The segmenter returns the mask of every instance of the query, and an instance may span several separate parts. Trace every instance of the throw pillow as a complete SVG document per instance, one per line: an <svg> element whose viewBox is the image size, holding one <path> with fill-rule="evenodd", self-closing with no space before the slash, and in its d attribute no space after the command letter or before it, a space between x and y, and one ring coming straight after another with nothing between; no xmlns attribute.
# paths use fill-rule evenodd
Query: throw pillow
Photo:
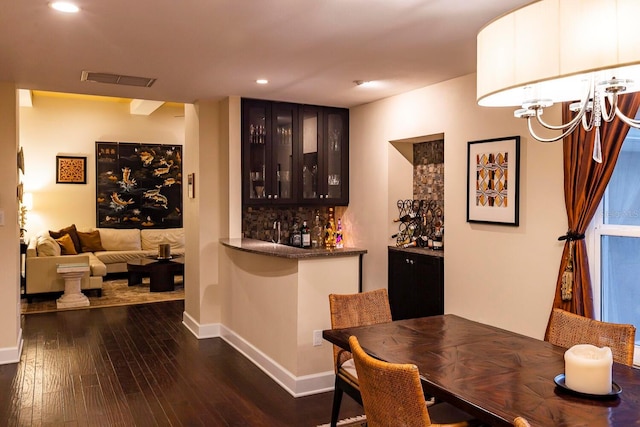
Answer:
<svg viewBox="0 0 640 427"><path fill-rule="evenodd" d="M66 234L54 240L56 240L60 246L62 255L75 255L78 253L75 249L75 247L71 238L69 234Z"/></svg>
<svg viewBox="0 0 640 427"><path fill-rule="evenodd" d="M49 234L55 239L61 238L64 234L68 234L72 240L76 253L80 253L82 250L80 241L77 234L77 230L75 224L71 225L58 231L49 231Z"/></svg>
<svg viewBox="0 0 640 427"><path fill-rule="evenodd" d="M81 244L81 248L82 252L90 252L103 251L105 250L102 245L99 230L88 232L82 232L78 231L77 234Z"/></svg>
<svg viewBox="0 0 640 427"><path fill-rule="evenodd" d="M61 249L59 245L51 236L47 234L37 236L36 246L37 256L43 257L46 256L61 256Z"/></svg>

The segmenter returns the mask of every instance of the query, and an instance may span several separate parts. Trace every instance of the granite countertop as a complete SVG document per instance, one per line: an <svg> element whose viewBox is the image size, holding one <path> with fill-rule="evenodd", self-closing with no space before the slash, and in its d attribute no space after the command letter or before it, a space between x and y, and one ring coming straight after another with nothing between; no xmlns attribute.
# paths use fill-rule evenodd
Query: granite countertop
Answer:
<svg viewBox="0 0 640 427"><path fill-rule="evenodd" d="M435 250L427 248L417 247L413 247L405 248L394 246L387 246L391 250L402 252L412 253L437 257L444 258L444 250Z"/></svg>
<svg viewBox="0 0 640 427"><path fill-rule="evenodd" d="M367 250L356 248L330 249L306 249L288 246L287 245L246 238L227 238L220 239L220 243L225 246L234 249L257 254L287 258L292 259L304 259L324 257L349 256L361 255L367 253Z"/></svg>

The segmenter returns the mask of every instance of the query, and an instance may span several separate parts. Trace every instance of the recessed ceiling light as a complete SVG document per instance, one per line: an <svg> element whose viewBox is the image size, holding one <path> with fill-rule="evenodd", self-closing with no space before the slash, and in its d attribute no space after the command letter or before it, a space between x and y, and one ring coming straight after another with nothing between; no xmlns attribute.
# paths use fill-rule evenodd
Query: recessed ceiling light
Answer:
<svg viewBox="0 0 640 427"><path fill-rule="evenodd" d="M367 87L373 86L375 83L371 81L358 80L354 80L353 83L354 83L358 86Z"/></svg>
<svg viewBox="0 0 640 427"><path fill-rule="evenodd" d="M266 79L257 79L256 82L258 84L265 85L263 84L268 84L269 81Z"/></svg>
<svg viewBox="0 0 640 427"><path fill-rule="evenodd" d="M57 2L53 2L49 3L50 7L58 11L66 13L76 13L80 11L79 7L72 3L68 2L60 1L55 1Z"/></svg>

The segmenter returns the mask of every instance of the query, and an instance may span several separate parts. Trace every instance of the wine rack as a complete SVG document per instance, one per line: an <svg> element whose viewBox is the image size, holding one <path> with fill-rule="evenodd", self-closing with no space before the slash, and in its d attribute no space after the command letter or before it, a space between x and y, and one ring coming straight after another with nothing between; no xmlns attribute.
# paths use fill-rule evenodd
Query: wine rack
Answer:
<svg viewBox="0 0 640 427"><path fill-rule="evenodd" d="M393 221L399 223L398 228L398 232L391 237L396 239L396 246L402 247L417 246L428 246L428 241L436 234L436 230L442 228L443 224L443 213L437 202L433 200L398 200L397 204L398 212L398 217Z"/></svg>

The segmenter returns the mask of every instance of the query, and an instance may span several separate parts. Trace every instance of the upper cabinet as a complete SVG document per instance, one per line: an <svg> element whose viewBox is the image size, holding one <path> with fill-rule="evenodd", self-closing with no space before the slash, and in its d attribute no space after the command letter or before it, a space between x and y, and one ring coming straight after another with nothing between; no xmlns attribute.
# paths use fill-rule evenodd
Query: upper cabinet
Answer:
<svg viewBox="0 0 640 427"><path fill-rule="evenodd" d="M269 203L282 204L293 203L296 198L296 186L297 172L293 165L297 163L297 146L294 142L295 136L299 131L298 109L296 105L284 103L274 103L266 101L243 100L242 109L242 147L243 199L246 204L262 204Z"/></svg>
<svg viewBox="0 0 640 427"><path fill-rule="evenodd" d="M349 200L348 163L348 109L343 109L247 99L242 99L243 201L245 205L287 204L304 205L347 205Z"/></svg>

